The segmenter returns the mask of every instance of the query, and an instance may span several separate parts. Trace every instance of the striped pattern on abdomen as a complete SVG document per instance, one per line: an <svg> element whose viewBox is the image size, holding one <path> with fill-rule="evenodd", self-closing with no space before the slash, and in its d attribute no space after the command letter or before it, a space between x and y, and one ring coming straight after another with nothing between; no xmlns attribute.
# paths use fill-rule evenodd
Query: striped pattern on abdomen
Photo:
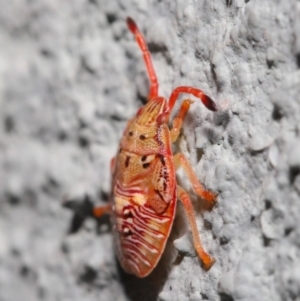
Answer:
<svg viewBox="0 0 300 301"><path fill-rule="evenodd" d="M172 202L167 210L163 214L159 215L147 204L142 205L136 204L121 196L115 196L113 208L114 212L113 216L112 216L115 227L114 236L117 252L121 264L126 271L138 275L146 275L151 272L156 265L160 257L163 250L171 228L173 221L176 202Z"/></svg>

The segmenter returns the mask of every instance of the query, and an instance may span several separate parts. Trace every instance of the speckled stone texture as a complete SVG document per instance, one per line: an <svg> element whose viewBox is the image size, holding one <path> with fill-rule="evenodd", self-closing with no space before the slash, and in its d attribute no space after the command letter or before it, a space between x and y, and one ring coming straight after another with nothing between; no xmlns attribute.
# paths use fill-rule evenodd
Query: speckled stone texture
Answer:
<svg viewBox="0 0 300 301"><path fill-rule="evenodd" d="M300 2L295 0L165 1L77 0L69 1L47 0L0 0L0 27L0 301L67 301L156 301L209 301L300 300L300 8ZM114 252L108 218L98 221L90 216L93 204L105 204L108 200L110 185L109 162L115 151L126 122L145 101L148 90L148 82L141 54L125 24L126 16L134 18L148 41L160 85L160 95L167 97L177 85L192 85L202 89L216 101L219 111L215 114L209 111L198 101L194 103L186 119L176 148L188 157L201 181L211 190L218 192L218 202L211 212L202 210L204 204L197 198L182 170L178 171L178 180L191 194L196 211L198 227L204 248L218 260L209 272L203 270L193 248L191 237L183 209L179 206L173 233L166 251L158 267L148 278L140 279L125 274L118 265ZM183 95L173 111L178 109Z"/></svg>

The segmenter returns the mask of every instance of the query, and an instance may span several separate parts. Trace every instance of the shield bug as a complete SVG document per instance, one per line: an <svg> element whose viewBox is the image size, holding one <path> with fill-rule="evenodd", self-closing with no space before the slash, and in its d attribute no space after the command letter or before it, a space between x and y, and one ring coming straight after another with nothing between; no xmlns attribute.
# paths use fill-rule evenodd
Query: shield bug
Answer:
<svg viewBox="0 0 300 301"><path fill-rule="evenodd" d="M117 154L111 161L111 168L112 180L110 205L94 208L94 214L97 218L108 211L111 215L116 252L121 265L126 272L134 274L139 277L145 277L155 268L163 252L172 227L176 209L177 199L180 199L186 212L190 224L195 248L205 269L208 270L216 261L206 253L201 244L192 204L188 193L176 183L175 171L182 166L196 193L212 205L216 202L216 194L204 189L203 185L199 181L189 162L183 154L179 153L173 155L171 145L178 138L185 116L193 101L189 99L184 100L169 130L168 124L170 113L180 93L191 94L195 97L200 99L207 108L212 111L217 111L216 105L211 98L199 89L189 86L179 86L173 90L168 100L158 95L158 81L153 67L149 50L143 36L135 23L131 18L127 18L127 24L129 29L133 34L143 55L150 81L150 90L147 104L139 109L136 114L128 123L122 137Z"/></svg>

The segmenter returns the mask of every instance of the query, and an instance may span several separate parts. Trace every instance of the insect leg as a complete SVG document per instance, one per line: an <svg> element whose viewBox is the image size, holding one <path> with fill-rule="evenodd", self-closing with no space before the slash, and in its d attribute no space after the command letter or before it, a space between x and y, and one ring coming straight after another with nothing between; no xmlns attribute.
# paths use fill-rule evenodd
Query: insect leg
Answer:
<svg viewBox="0 0 300 301"><path fill-rule="evenodd" d="M150 100L158 96L158 83L156 74L153 65L151 58L151 55L148 49L147 45L143 36L139 30L135 22L129 16L127 19L127 23L129 30L133 33L138 44L143 54L143 56L146 66L148 74L150 81L150 91L148 96L148 100Z"/></svg>
<svg viewBox="0 0 300 301"><path fill-rule="evenodd" d="M112 174L114 172L116 159L117 158L113 157L110 162L110 170Z"/></svg>
<svg viewBox="0 0 300 301"><path fill-rule="evenodd" d="M190 181L196 193L202 198L209 202L211 206L215 204L216 200L216 194L212 193L211 191L205 190L202 184L198 180L196 175L189 162L186 158L182 153L178 153L174 155L174 162L177 169L181 166L182 166Z"/></svg>
<svg viewBox="0 0 300 301"><path fill-rule="evenodd" d="M172 143L174 143L177 139L179 135L184 119L190 107L190 103L191 104L194 102L188 99L185 99L183 102L177 115L173 120L172 125L172 129L170 130L171 138Z"/></svg>
<svg viewBox="0 0 300 301"><path fill-rule="evenodd" d="M171 111L180 93L188 93L193 95L196 97L200 98L202 102L209 110L213 111L217 111L217 107L214 101L201 90L190 86L180 86L173 90L169 99L169 107Z"/></svg>
<svg viewBox="0 0 300 301"><path fill-rule="evenodd" d="M195 218L194 210L189 196L185 190L181 187L177 185L177 189L179 198L181 201L185 209L186 214L189 221L192 233L193 238L194 246L198 254L198 255L202 261L203 265L206 270L209 270L214 263L215 259L209 256L204 250L201 244L201 242Z"/></svg>
<svg viewBox="0 0 300 301"><path fill-rule="evenodd" d="M99 218L103 215L110 212L111 210L111 205L105 205L103 206L99 206L94 208L93 211L93 215L97 218Z"/></svg>

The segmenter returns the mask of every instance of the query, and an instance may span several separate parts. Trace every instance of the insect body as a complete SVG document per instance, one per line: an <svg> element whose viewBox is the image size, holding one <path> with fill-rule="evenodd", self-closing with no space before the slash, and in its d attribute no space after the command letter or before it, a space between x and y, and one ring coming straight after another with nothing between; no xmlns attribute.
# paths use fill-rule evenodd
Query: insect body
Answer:
<svg viewBox="0 0 300 301"><path fill-rule="evenodd" d="M145 277L152 271L157 264L162 254L172 227L178 198L182 201L191 227L195 247L205 269L209 269L215 261L202 248L196 224L193 208L189 196L185 190L176 183L175 172L178 167L183 167L194 189L198 195L213 205L217 196L209 191L205 190L197 178L190 164L182 153L173 155L171 145L178 137L185 116L192 102L188 99L184 100L178 114L173 121L173 127L169 129L168 124L170 113L180 93L189 93L199 98L210 111L217 111L215 103L205 94L200 90L192 87L184 86L177 87L171 94L169 101L162 97L158 96L158 83L151 59L145 40L132 19L128 18L127 23L130 30L134 35L143 54L151 84L148 102L144 107L140 108L134 117L128 123L121 140L117 155L111 162L112 181L111 204L107 206L93 209L95 216L100 216L108 210L111 214L111 219L114 226L114 238L118 258L124 270L139 277Z"/></svg>

